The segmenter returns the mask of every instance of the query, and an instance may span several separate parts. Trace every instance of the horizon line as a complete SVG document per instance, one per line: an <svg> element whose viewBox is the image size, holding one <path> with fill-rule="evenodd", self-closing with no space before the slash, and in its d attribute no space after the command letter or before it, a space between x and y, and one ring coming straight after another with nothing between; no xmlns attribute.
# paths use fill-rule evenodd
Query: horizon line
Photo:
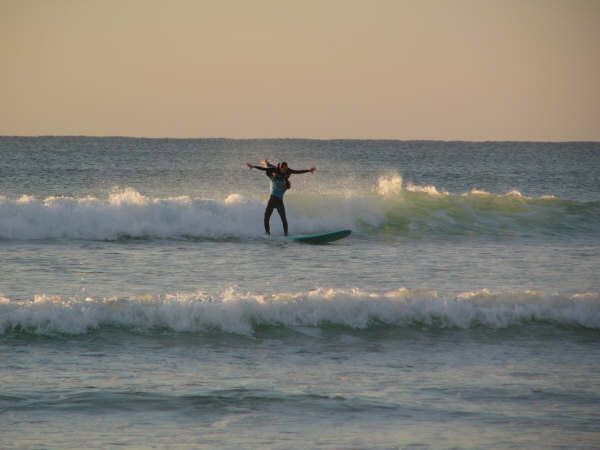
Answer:
<svg viewBox="0 0 600 450"><path fill-rule="evenodd" d="M446 142L487 143L491 142L508 143L600 143L600 140L581 140L571 139L559 140L537 139L522 140L516 139L453 139L431 138L326 138L296 137L220 137L172 137L164 136L160 137L113 135L82 135L60 134L20 135L0 134L0 138L78 138L101 139L132 139L155 140L212 140L235 141L274 141L278 140L299 141L357 141L406 142Z"/></svg>

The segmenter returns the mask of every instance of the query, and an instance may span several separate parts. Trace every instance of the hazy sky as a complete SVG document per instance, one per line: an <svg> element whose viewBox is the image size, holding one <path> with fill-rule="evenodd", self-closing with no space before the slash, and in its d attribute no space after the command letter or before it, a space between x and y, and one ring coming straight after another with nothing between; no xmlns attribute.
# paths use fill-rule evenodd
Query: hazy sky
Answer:
<svg viewBox="0 0 600 450"><path fill-rule="evenodd" d="M511 140L600 140L600 0L499 0L495 1L311 0L209 0L0 0L0 135L104 135L162 137L268 137Z"/></svg>

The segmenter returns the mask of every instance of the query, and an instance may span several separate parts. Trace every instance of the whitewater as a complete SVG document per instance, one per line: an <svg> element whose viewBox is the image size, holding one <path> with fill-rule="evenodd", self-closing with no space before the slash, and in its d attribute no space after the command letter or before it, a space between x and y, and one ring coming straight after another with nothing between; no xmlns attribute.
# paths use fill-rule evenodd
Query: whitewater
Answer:
<svg viewBox="0 0 600 450"><path fill-rule="evenodd" d="M384 327L403 327L459 328L482 327L500 328L525 326L537 323L545 323L567 327L600 329L600 296L596 293L587 293L564 295L532 291L514 292L465 292L452 299L443 299L434 291L414 291L404 288L382 294L353 290L319 289L308 292L282 293L267 296L258 294L241 293L232 288L214 297L203 292L171 294L157 297L145 296L126 298L85 299L36 296L32 301L16 302L0 297L1 333L24 332L39 334L82 334L105 327L120 327L136 331L164 329L180 332L198 332L203 333L224 332L251 336L263 327L278 327L298 330L307 327L317 328L335 326L355 330Z"/></svg>
<svg viewBox="0 0 600 450"><path fill-rule="evenodd" d="M104 448L114 445L133 447L257 448L554 447L597 448L599 442L600 346L600 143L579 143L170 139L68 137L0 137L0 447L6 448ZM246 168L266 158L274 162L286 160L293 169L318 168L314 174L293 175L285 200L291 235L345 228L354 231L348 238L325 245L304 245L279 239L283 232L277 212L271 218L272 238L265 236L262 222L269 184L264 174Z"/></svg>
<svg viewBox="0 0 600 450"><path fill-rule="evenodd" d="M582 202L561 200L551 195L538 198L529 198L514 190L503 195L477 190L455 195L439 191L433 186L403 185L401 175L380 176L374 191L340 196L290 195L288 210L299 234L341 228L350 228L366 236L379 237L384 228L388 235L426 234L504 234L537 235L597 233L600 219L600 201ZM12 240L45 239L69 239L114 240L122 238L196 238L200 239L259 238L264 234L261 221L264 201L232 192L224 200L195 198L187 196L150 198L131 188L111 192L105 200L90 196L82 198L52 196L44 199L24 195L17 199L0 198L0 239Z"/></svg>

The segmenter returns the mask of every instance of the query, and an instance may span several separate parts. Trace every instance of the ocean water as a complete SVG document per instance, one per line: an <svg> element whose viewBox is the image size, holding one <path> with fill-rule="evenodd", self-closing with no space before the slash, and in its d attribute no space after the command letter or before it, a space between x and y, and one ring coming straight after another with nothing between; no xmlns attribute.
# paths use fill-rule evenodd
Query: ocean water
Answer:
<svg viewBox="0 0 600 450"><path fill-rule="evenodd" d="M82 137L0 138L0 448L352 448L600 448L600 143L450 142L92 138ZM306 245L285 241L277 212L271 217L272 239L265 237L262 222L269 185L264 173L244 166L265 159L286 160L293 169L317 167L315 174L293 175L285 200L291 235L351 228L352 236L327 245Z"/></svg>

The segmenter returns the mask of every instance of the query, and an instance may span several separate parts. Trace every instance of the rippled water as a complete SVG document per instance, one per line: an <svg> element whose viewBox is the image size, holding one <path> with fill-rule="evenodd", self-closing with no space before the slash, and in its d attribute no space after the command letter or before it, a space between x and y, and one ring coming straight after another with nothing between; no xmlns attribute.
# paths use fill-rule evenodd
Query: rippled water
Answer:
<svg viewBox="0 0 600 450"><path fill-rule="evenodd" d="M600 143L501 143L273 140L170 140L103 138L5 138L0 138L0 420L2 448L138 446L256 448L528 447L597 447L599 442L600 348ZM272 240L263 235L262 218L269 183L263 173L245 167L266 158L286 161L297 170L317 165L316 174L294 175L285 200L292 235L349 227L352 236L328 245L312 246L283 241L278 213L271 218Z"/></svg>

